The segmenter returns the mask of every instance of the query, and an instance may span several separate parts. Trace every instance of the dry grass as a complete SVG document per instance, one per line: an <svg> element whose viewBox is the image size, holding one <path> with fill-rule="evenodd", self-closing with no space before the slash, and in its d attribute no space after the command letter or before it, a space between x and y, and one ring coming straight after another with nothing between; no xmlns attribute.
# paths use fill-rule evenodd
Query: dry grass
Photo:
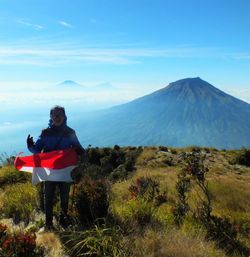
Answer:
<svg viewBox="0 0 250 257"><path fill-rule="evenodd" d="M120 219L124 221L129 217L133 217L131 212L134 208L134 201L131 200L131 195L129 191L130 185L140 177L149 177L156 180L160 183L160 188L161 192L167 191L170 200L171 199L175 198L174 192L175 190L175 185L177 176L176 176L178 168L172 167L162 168L138 167L138 168L133 177L133 178L129 179L125 181L113 184L112 189L112 195L110 205L110 209L112 213ZM172 223L172 217L170 211L170 206L165 204L160 208L156 210L156 215L158 219L164 223Z"/></svg>
<svg viewBox="0 0 250 257"><path fill-rule="evenodd" d="M8 185L15 183L22 183L24 182L31 181L31 174L26 172L17 171L14 166L10 165L6 165L8 166L3 166L0 170L0 187L2 188Z"/></svg>
<svg viewBox="0 0 250 257"><path fill-rule="evenodd" d="M146 149L145 147L143 151L137 159L136 165L147 165L148 162L154 159L155 159L156 154L158 151L158 149L154 147L147 147Z"/></svg>
<svg viewBox="0 0 250 257"><path fill-rule="evenodd" d="M139 235L135 237L127 239L127 244L130 245L131 252L131 256L138 257L158 257L162 256L167 257L225 257L226 255L221 251L217 249L212 242L207 242L202 235L196 235L196 237L189 236L183 235L180 231L173 229L164 232L154 231L152 229L148 229L143 235Z"/></svg>
<svg viewBox="0 0 250 257"><path fill-rule="evenodd" d="M36 234L37 238L36 240L37 246L40 246L44 248L46 252L46 256L49 257L67 257L67 256L64 251L64 249L60 241L60 240L56 234L50 232L48 233L38 233Z"/></svg>
<svg viewBox="0 0 250 257"><path fill-rule="evenodd" d="M223 209L228 210L235 212L239 211L246 212L250 212L250 197L249 199L250 191L250 187L246 185L246 184L231 178L227 177L222 177L224 178L220 178L215 181L211 182L209 187L213 195L214 200L219 209Z"/></svg>
<svg viewBox="0 0 250 257"><path fill-rule="evenodd" d="M138 158L136 164L137 168L132 177L124 181L116 183L112 185L112 194L110 200L110 211L124 226L128 225L128 229L131 233L126 235L124 239L125 248L130 250L130 254L125 256L142 257L226 257L225 253L215 248L215 243L205 240L205 228L201 226L193 216L191 212L187 215L181 228L177 229L174 224L174 218L172 212L173 203L176 199L177 195L175 187L177 180L177 174L182 168L182 164L180 160L182 152L190 152L193 147L185 148L180 148L173 152L169 151L167 152L161 151L156 147L149 147L144 149L142 153ZM213 214L217 216L229 218L231 222L239 226L239 239L250 247L250 238L248 234L250 227L250 168L238 165L232 165L228 162L236 152L220 151L213 149L203 149L203 152L207 153L206 165L210 168L207 177L209 183L209 187L212 193L212 200ZM140 177L149 177L159 182L161 192L167 191L168 201L158 207L145 204L131 198L129 190L130 185ZM37 234L37 241L38 245L45 247L47 251L47 256L54 257L62 257L66 256L59 239L54 233L44 233L42 234ZM138 206L141 210L140 216L146 214L153 217L147 225L139 227L133 220L138 213L137 210ZM189 202L194 212L200 200L200 193L195 186L189 196ZM167 157L175 158L173 167L166 164L166 160ZM19 229L13 224L8 226L14 229ZM0 209L4 205L0 202ZM0 199L4 196L0 193ZM131 226L135 226L130 230Z"/></svg>
<svg viewBox="0 0 250 257"><path fill-rule="evenodd" d="M12 219L10 219L4 218L6 219L2 219L1 218L0 223L5 225L7 226L7 230L9 234L10 233L12 234L18 232L23 231L25 226L21 223L22 224L15 224Z"/></svg>

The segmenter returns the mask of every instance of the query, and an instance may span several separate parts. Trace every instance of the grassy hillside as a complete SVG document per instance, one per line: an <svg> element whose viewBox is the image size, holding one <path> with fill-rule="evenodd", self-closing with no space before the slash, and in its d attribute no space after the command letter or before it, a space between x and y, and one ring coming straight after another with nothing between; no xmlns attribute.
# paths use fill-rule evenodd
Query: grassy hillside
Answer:
<svg viewBox="0 0 250 257"><path fill-rule="evenodd" d="M220 151L216 149L191 147L187 148L143 147L131 147L121 148L117 146L113 148L87 148L87 157L74 172L73 176L77 182L71 193L70 212L71 219L67 229L60 228L55 217L54 224L57 231L47 232L38 232L44 224L44 218L39 205L40 186L34 187L30 184L31 179L29 175L17 171L7 162L0 170L0 256L129 256L133 257L150 256L186 257L209 256L236 256L250 256L250 183L249 150L225 151ZM59 203L57 202L54 210L55 214L59 214ZM20 248L25 249L26 253L21 253ZM30 239L25 241L24 236Z"/></svg>

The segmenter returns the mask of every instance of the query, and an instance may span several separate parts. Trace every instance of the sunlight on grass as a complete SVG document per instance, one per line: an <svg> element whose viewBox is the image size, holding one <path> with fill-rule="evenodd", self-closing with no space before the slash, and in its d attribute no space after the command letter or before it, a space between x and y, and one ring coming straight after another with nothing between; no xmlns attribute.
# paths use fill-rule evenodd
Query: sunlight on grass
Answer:
<svg viewBox="0 0 250 257"><path fill-rule="evenodd" d="M152 257L156 256L175 257L205 257L203 256L212 257L225 257L226 255L221 251L216 249L213 243L207 243L203 236L198 234L194 237L185 235L179 231L174 229L170 229L165 231L155 231L152 229L147 229L144 234L133 237L128 240L127 244L130 244L131 255L135 257Z"/></svg>
<svg viewBox="0 0 250 257"><path fill-rule="evenodd" d="M36 241L37 245L42 247L44 248L46 252L46 256L55 257L67 257L67 256L64 251L63 245L61 243L59 238L56 234L49 232L47 233L37 234L37 238Z"/></svg>
<svg viewBox="0 0 250 257"><path fill-rule="evenodd" d="M18 171L13 167L15 166L11 166L7 165L9 166L5 166L0 169L0 187L3 187L9 184L26 182L27 181L31 181L31 174L24 172Z"/></svg>
<svg viewBox="0 0 250 257"><path fill-rule="evenodd" d="M5 188L4 194L1 195L0 202L1 202L0 206L2 206L1 211L1 215L8 218L12 218L16 222L24 221L28 223L31 218L31 214L36 207L37 209L37 191L35 187L30 183L28 181L28 183L9 185Z"/></svg>

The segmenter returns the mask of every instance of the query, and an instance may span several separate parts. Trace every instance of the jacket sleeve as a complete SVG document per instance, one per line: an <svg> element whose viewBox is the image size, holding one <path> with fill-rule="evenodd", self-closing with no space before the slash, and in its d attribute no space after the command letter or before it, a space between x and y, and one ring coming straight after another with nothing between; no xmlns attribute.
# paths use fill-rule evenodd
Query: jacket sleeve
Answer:
<svg viewBox="0 0 250 257"><path fill-rule="evenodd" d="M80 143L76 135L75 131L73 131L71 135L71 141L72 147L76 148L78 154L83 154L85 151L81 144Z"/></svg>
<svg viewBox="0 0 250 257"><path fill-rule="evenodd" d="M75 131L72 131L71 138L71 140L72 146L81 147L82 149L82 147L76 135Z"/></svg>

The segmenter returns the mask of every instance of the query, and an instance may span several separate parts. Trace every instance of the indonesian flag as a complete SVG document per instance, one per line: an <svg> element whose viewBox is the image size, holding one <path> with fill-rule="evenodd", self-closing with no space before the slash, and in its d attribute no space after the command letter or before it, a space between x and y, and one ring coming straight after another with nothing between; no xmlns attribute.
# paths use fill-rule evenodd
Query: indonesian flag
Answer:
<svg viewBox="0 0 250 257"><path fill-rule="evenodd" d="M32 184L36 184L42 181L71 182L73 181L71 177L71 172L77 165L77 155L74 149L70 148L69 149L59 150L49 152L45 153L40 153L29 156L25 156L23 157L17 156L14 163L16 169L18 170L32 173Z"/></svg>

